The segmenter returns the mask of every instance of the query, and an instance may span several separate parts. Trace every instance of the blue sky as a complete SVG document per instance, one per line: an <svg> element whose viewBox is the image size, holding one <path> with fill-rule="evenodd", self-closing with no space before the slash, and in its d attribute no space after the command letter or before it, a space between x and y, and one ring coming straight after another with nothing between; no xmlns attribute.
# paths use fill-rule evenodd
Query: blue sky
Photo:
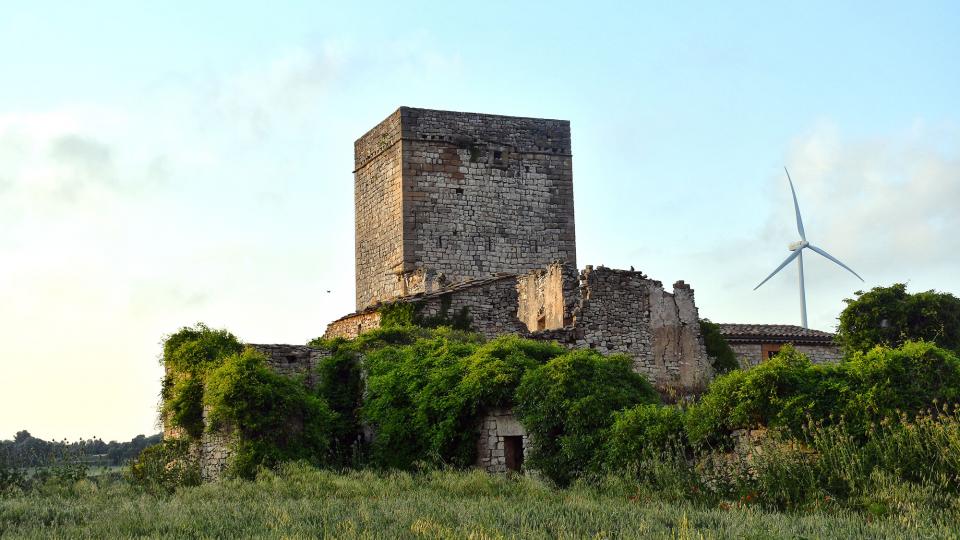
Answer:
<svg viewBox="0 0 960 540"><path fill-rule="evenodd" d="M717 321L798 323L796 271L793 265L754 293L751 289L788 254L786 245L797 238L783 165L794 177L809 238L863 274L865 284L819 258L805 257L811 326L832 330L844 299L858 289L907 280L912 290L935 289L960 294L960 218L956 209L960 198L960 8L950 3L726 3L717 6L640 3L350 3L286 2L281 6L249 8L234 3L172 3L150 8L126 2L0 3L0 317L5 353L0 391L0 414L0 438L26 427L38 436L126 438L152 430L161 369L156 361L162 336L196 320L229 328L246 341L300 343L322 333L327 322L351 310L353 295L352 141L401 105L569 119L572 124L579 263L636 268L668 284L680 278L694 285L701 314Z"/></svg>

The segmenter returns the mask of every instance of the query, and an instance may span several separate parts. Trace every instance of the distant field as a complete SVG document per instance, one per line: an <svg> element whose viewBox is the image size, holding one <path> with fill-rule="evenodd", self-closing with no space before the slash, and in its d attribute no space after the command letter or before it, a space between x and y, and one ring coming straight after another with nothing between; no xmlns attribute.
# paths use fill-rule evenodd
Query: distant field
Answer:
<svg viewBox="0 0 960 540"><path fill-rule="evenodd" d="M342 538L850 538L957 537L957 513L924 514L909 511L881 519L841 510L799 514L776 513L730 505L708 508L659 500L653 495L639 496L626 487L608 486L600 490L582 487L558 491L532 479L510 479L477 472L437 472L420 475L360 472L341 474L296 467L278 475L268 475L255 482L231 481L184 489L171 496L145 494L122 482L81 481L71 488L0 497L0 536L40 538L57 537L267 537L306 538L320 536Z"/></svg>

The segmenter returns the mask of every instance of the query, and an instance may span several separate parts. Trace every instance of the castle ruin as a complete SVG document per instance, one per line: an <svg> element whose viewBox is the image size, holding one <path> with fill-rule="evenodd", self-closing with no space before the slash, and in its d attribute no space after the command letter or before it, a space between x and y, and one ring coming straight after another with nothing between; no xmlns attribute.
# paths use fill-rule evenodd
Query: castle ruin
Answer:
<svg viewBox="0 0 960 540"><path fill-rule="evenodd" d="M535 339L553 340L570 347L590 347L605 353L625 353L633 359L634 367L664 393L691 394L703 388L712 375L702 339L692 289L680 280L670 292L640 272L588 266L577 272L570 126L568 121L431 110L401 107L355 142L356 278L356 312L330 323L324 336L351 338L380 325L379 307L394 302L412 302L423 316L465 313L473 329L490 338L511 332Z"/></svg>
<svg viewBox="0 0 960 540"><path fill-rule="evenodd" d="M413 303L419 317L441 319L457 316L486 338L509 334L557 342L569 348L591 348L605 354L620 353L629 355L637 372L646 376L663 395L676 398L700 392L713 376L700 331L693 290L681 280L668 293L661 283L637 271L588 266L577 269L570 128L568 121L430 110L402 107L355 142L356 311L330 323L323 336L351 338L380 326L383 307L397 303ZM508 409L497 409L480 419L477 434L478 466L491 472L519 469L529 445L526 432ZM272 370L285 375L302 376L310 387L316 384L316 365L331 352L298 345L250 345L265 355ZM231 432L203 432L195 449L204 479L218 478L232 457ZM176 430L165 428L165 437L177 437Z"/></svg>

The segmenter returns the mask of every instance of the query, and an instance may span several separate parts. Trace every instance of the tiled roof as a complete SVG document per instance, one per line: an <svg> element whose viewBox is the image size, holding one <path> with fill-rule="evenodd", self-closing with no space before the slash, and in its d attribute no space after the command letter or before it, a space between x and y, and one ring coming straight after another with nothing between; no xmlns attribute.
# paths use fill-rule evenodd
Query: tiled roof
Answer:
<svg viewBox="0 0 960 540"><path fill-rule="evenodd" d="M800 326L792 325L758 324L740 324L720 323L720 332L729 343L749 343L753 342L776 343L794 342L799 343L832 343L835 335L828 332L812 329L807 329Z"/></svg>

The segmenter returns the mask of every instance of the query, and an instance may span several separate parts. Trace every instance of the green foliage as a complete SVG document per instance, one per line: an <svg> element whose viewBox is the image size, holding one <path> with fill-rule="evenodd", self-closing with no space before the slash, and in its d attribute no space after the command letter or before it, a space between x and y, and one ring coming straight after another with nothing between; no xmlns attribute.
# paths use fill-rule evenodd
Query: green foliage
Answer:
<svg viewBox="0 0 960 540"><path fill-rule="evenodd" d="M198 323L193 327L184 327L167 338L164 343L162 360L167 369L178 373L191 374L201 374L218 366L220 361L228 355L241 353L244 345L232 334L224 329L211 329L202 323Z"/></svg>
<svg viewBox="0 0 960 540"><path fill-rule="evenodd" d="M198 462L189 454L189 442L185 440L167 440L144 449L138 457L130 465L127 476L134 485L153 493L171 493L180 487L194 486L200 484L200 476Z"/></svg>
<svg viewBox="0 0 960 540"><path fill-rule="evenodd" d="M715 379L699 402L689 408L685 420L688 437L694 445L721 443L731 430L762 426L782 428L798 437L809 419L830 422L845 418L851 432L864 434L871 423L903 413L913 415L937 402L954 402L960 399L960 361L953 353L929 343L908 343L897 349L877 348L839 364L815 365L791 347L784 347L776 357L747 371L735 371Z"/></svg>
<svg viewBox="0 0 960 540"><path fill-rule="evenodd" d="M703 337L707 354L712 360L712 367L717 375L729 372L739 368L739 363L735 354L720 332L720 326L707 319L699 319L700 330Z"/></svg>
<svg viewBox="0 0 960 540"><path fill-rule="evenodd" d="M596 465L597 453L614 418L613 412L640 404L658 402L658 396L648 381L633 371L630 359L622 355L604 356L590 349L567 352L552 359L543 365L525 373L516 393L517 414L534 441L530 459L531 466L562 486L567 484L590 467Z"/></svg>
<svg viewBox="0 0 960 540"><path fill-rule="evenodd" d="M837 338L847 353L865 352L876 346L897 347L908 341L929 341L956 352L960 352L960 299L951 294L928 291L911 294L907 292L905 284L897 283L887 287L876 287L867 292L857 291L855 299L845 299L847 306L840 315Z"/></svg>
<svg viewBox="0 0 960 540"><path fill-rule="evenodd" d="M681 450L688 446L684 425L684 410L676 406L665 406L657 404L645 404L613 413L613 421L604 444L605 464L608 470L626 469L636 464L638 460L660 456L665 453Z"/></svg>
<svg viewBox="0 0 960 540"><path fill-rule="evenodd" d="M402 327L401 328L410 326L414 324L414 304L407 302L393 302L382 306L377 310L380 314L380 327L383 328Z"/></svg>
<svg viewBox="0 0 960 540"><path fill-rule="evenodd" d="M234 335L224 329L214 330L201 323L191 327L184 327L167 338L163 345L163 361L167 372L162 385L162 402L161 413L165 420L173 426L182 428L190 437L199 437L203 431L202 404L205 376L212 370L217 368L227 356L238 354L243 351L243 345Z"/></svg>
<svg viewBox="0 0 960 540"><path fill-rule="evenodd" d="M204 429L202 403L204 388L200 378L188 375L174 383L165 405L165 410L169 413L168 420L174 425L183 428L188 435L195 438L199 438Z"/></svg>
<svg viewBox="0 0 960 540"><path fill-rule="evenodd" d="M358 411L362 404L363 384L359 355L350 349L337 347L333 355L323 359L318 367L318 382L317 393L330 407L335 414L331 424L332 446L331 451L333 463L341 465L358 465L361 427L359 422Z"/></svg>
<svg viewBox="0 0 960 540"><path fill-rule="evenodd" d="M854 388L842 405L842 413L850 420L857 419L861 422L893 417L901 413L912 415L928 407L933 403L956 403L960 398L960 361L956 354L930 343L908 342L899 348L893 349L877 347L865 354L857 354L837 368L847 375Z"/></svg>
<svg viewBox="0 0 960 540"><path fill-rule="evenodd" d="M303 381L277 374L267 366L265 356L252 349L248 349L241 353L226 358L220 366L207 376L204 404L210 407L208 431L225 429L239 434L232 472L244 477L252 477L259 467L271 467L283 461L302 459L321 464L328 458L331 434L337 416L324 400L308 391Z"/></svg>
<svg viewBox="0 0 960 540"><path fill-rule="evenodd" d="M420 474L368 471L331 472L294 463L260 475L255 481L231 480L178 490L173 494L146 492L122 482L83 482L79 489L54 493L31 492L0 498L0 528L4 537L17 538L605 538L683 539L690 538L830 538L861 539L951 536L960 517L960 510L929 502L932 490L879 477L873 484L873 495L852 508L821 497L801 511L780 512L743 498L717 502L687 490L680 499L666 499L663 491L651 490L646 481L619 474L597 483L579 483L567 489L553 489L534 478L485 474L478 471L433 471ZM944 502L958 499L944 496Z"/></svg>
<svg viewBox="0 0 960 540"><path fill-rule="evenodd" d="M377 433L371 449L374 464L387 467L410 468L418 463L451 465L461 467L473 464L476 454L475 427L480 414L488 407L511 405L516 388L524 372L563 352L562 347L522 339L515 336L505 336L481 345L478 336L440 327L405 345L391 345L368 351L365 362L368 369L367 394L361 413Z"/></svg>

